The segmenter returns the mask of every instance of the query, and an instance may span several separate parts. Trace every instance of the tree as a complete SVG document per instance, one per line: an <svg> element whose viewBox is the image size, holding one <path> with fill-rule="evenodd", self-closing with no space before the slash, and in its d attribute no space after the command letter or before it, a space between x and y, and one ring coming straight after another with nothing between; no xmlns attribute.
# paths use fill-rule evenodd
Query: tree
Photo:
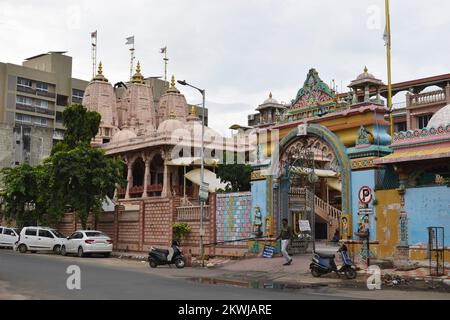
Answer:
<svg viewBox="0 0 450 320"><path fill-rule="evenodd" d="M247 164L237 164L237 155L235 155L235 160L233 164L220 164L217 169L217 175L223 183L229 182L231 185L231 189L225 191L239 192L238 191L250 191L250 186L252 167ZM224 156L224 163L226 159Z"/></svg>
<svg viewBox="0 0 450 320"><path fill-rule="evenodd" d="M117 183L122 183L122 168L121 161L106 157L103 150L93 148L85 144L81 144L69 151L61 151L52 156L52 170L51 175L53 180L54 190L63 197L65 204L70 206L79 217L84 229L86 228L88 217L91 212L98 215L101 211L101 206L107 195L113 191Z"/></svg>
<svg viewBox="0 0 450 320"><path fill-rule="evenodd" d="M83 106L74 104L63 112L63 122L67 129L62 142L55 146L49 159L51 166L50 178L54 193L62 197L65 204L71 207L81 220L82 228L86 228L89 213L100 214L101 206L107 195L112 193L117 183L123 186L124 182L122 171L123 162L106 156L103 150L91 147L90 143L98 131L101 116L96 112L87 111Z"/></svg>
<svg viewBox="0 0 450 320"><path fill-rule="evenodd" d="M62 203L51 191L52 188L48 173L49 169L49 165L46 163L35 167L25 164L11 168L5 168L1 170L1 181L3 186L2 194L5 204L5 217L11 219L15 219L18 226L39 224L50 224L56 221L60 218L62 209Z"/></svg>

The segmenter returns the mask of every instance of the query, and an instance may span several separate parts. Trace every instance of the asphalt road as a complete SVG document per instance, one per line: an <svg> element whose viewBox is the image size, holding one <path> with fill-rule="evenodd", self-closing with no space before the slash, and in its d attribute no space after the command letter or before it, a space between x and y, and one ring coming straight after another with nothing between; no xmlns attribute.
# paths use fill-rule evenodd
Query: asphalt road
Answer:
<svg viewBox="0 0 450 320"><path fill-rule="evenodd" d="M115 259L66 257L42 254L22 254L8 250L0 250L0 298L5 299L129 299L137 300L146 299L204 300L219 299L233 300L252 299L264 300L288 299L338 299L339 297L323 294L279 291L204 284L194 282L180 278L169 278L152 273L148 267L136 268L125 266ZM70 265L78 265L81 272L81 290L69 290L66 285L67 280L70 275L65 272ZM162 268L159 272L165 272Z"/></svg>

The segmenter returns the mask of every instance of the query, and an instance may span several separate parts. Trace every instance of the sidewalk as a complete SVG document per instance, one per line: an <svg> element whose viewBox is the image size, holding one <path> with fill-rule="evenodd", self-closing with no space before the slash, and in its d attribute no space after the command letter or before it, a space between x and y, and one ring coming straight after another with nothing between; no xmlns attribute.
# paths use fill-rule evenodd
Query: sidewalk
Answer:
<svg viewBox="0 0 450 320"><path fill-rule="evenodd" d="M190 278L195 278L198 282L221 283L247 287L280 286L293 288L316 287L324 286L335 287L346 287L367 289L366 280L370 274L365 270L359 270L357 278L349 281L345 276L339 277L333 273L317 278L312 277L309 268L311 261L311 254L293 255L293 263L288 266L283 266L284 258L276 256L272 258L253 257L234 260L227 258L211 258L205 261L205 268L201 268L199 260L192 259L193 268L187 268L183 274ZM450 293L450 275L439 277L428 277L428 268L421 268L408 271L399 271L395 269L382 269L381 273L383 286L393 288L424 290L431 289L437 289ZM142 261L147 261L147 256L142 253L130 252L114 252L112 256L122 259L130 259ZM332 247L326 250L332 253ZM336 264L340 264L337 255Z"/></svg>

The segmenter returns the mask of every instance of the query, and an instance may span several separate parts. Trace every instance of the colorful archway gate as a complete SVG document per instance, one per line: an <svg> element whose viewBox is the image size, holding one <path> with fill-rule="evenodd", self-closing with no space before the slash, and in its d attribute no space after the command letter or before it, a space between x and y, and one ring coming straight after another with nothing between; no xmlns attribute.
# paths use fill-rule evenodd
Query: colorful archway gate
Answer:
<svg viewBox="0 0 450 320"><path fill-rule="evenodd" d="M351 238L352 222L352 213L351 170L350 161L347 155L345 146L341 142L337 136L326 127L318 124L301 124L293 129L285 136L280 140L279 149L280 158L284 153L288 147L297 141L303 136L308 135L314 136L325 141L332 149L339 164L342 183L342 214L341 221L344 216L349 225L341 226L341 233L344 238Z"/></svg>

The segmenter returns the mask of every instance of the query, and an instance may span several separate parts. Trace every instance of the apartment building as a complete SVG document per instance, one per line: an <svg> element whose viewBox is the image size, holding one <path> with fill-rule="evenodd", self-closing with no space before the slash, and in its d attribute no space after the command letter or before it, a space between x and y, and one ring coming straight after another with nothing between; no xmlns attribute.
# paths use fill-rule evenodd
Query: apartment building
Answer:
<svg viewBox="0 0 450 320"><path fill-rule="evenodd" d="M66 107L74 103L81 103L88 81L72 78L72 57L65 55L66 52L49 52L28 58L20 65L8 63L0 63L0 167L8 167L24 163L35 165L50 154L52 146L59 140L63 139L64 126L62 120L62 113Z"/></svg>

